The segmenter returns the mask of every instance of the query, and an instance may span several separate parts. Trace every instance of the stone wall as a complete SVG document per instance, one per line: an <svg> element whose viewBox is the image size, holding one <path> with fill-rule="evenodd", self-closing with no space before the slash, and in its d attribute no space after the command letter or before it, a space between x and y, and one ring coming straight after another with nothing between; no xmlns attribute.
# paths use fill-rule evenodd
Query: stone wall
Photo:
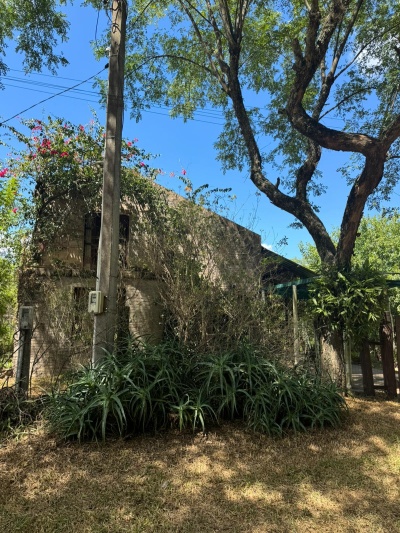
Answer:
<svg viewBox="0 0 400 533"><path fill-rule="evenodd" d="M34 305L35 315L31 363L34 375L48 374L55 376L65 371L68 367L90 362L93 318L87 311L88 292L95 288L96 274L91 256L96 255L96 224L88 220L84 203L77 199L76 210L64 221L63 230L51 243L43 243L40 265L25 270L20 279L19 288L19 305ZM121 268L120 292L121 298L119 328L121 332L128 331L131 335L159 341L163 334L162 308L160 294L160 282L155 274L163 265L158 252L159 242L150 242L146 233L136 231L139 214L134 203L122 205L122 214L129 225L127 242L121 242L125 256ZM201 242L202 234L192 238L200 239L196 249L203 248L204 273L227 288L232 288L232 270L240 275L243 270L256 270L260 262L261 242L260 236L226 219L203 209L204 218L213 224L213 242ZM176 205L187 200L171 192L167 192L169 202ZM184 237L190 241L192 237L186 233Z"/></svg>

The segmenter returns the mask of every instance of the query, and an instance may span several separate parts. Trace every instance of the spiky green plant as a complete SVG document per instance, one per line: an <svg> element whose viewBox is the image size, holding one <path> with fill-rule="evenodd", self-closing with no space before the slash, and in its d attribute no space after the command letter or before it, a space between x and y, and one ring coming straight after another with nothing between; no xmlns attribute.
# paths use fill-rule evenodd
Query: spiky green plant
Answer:
<svg viewBox="0 0 400 533"><path fill-rule="evenodd" d="M66 390L55 392L49 396L46 414L50 426L65 438L90 439L104 439L111 434L124 435L177 426L181 430L198 428L204 431L209 424L223 420L241 418L254 430L269 434L282 434L285 430L303 431L309 427L335 426L339 423L345 403L334 384L324 383L315 376L270 362L248 345L234 352L202 355L190 353L179 346L169 343L153 346L142 343L132 343L126 350L117 354L106 354L102 361L95 366L83 368Z"/></svg>

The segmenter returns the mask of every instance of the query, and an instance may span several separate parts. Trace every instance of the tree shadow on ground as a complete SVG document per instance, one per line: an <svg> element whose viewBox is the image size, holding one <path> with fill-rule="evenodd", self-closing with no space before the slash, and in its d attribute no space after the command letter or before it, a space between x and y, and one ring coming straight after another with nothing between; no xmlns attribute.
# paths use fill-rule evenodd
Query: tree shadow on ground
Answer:
<svg viewBox="0 0 400 533"><path fill-rule="evenodd" d="M350 400L350 413L343 427L287 436L282 439L271 438L246 431L240 423L227 424L212 431L207 435L174 432L97 444L60 443L42 433L32 434L18 442L12 441L0 448L0 530L16 532L132 532L136 531L181 532L322 532L372 531L376 533L400 530L399 484L400 464L400 412L398 403L358 400Z"/></svg>

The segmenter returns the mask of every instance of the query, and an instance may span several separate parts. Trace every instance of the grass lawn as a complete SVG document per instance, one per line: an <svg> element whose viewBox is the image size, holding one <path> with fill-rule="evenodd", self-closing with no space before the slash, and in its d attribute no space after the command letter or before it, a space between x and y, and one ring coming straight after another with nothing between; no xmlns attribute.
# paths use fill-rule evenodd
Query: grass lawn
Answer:
<svg viewBox="0 0 400 533"><path fill-rule="evenodd" d="M245 431L240 424L227 424L211 431L208 435L172 432L155 436L147 436L98 444L60 443L39 429L17 439L0 442L0 532L54 533L63 532L98 533L147 532L277 532L352 532L375 533L400 531L400 403L351 399L349 403L350 411L343 428L288 436L282 439L275 439Z"/></svg>

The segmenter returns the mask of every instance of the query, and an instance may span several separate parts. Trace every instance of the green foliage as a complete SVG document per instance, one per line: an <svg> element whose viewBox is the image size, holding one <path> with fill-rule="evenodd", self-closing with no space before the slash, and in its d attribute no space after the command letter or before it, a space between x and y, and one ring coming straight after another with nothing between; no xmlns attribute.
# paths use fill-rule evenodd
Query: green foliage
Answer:
<svg viewBox="0 0 400 533"><path fill-rule="evenodd" d="M344 332L358 345L365 339L371 337L371 333L381 320L387 300L387 285L384 277L367 263L360 267L354 266L351 271L343 272L332 269L315 278L310 292L311 298L310 302L312 311L322 326L326 326L332 331Z"/></svg>
<svg viewBox="0 0 400 533"><path fill-rule="evenodd" d="M69 25L64 14L58 10L59 5L66 4L65 0L37 0L33 2L29 0L2 1L2 14L0 26L0 55L4 56L9 40L14 38L17 42L16 51L24 54L24 65L27 71L40 71L44 65L54 73L57 66L67 64L67 60L60 54L55 54L54 49L59 40L63 41L67 40L67 32ZM6 64L0 59L0 74L4 74L7 70Z"/></svg>
<svg viewBox="0 0 400 533"><path fill-rule="evenodd" d="M3 168L0 172L0 370L5 364L9 363L12 352L12 344L14 329L13 319L15 314L16 294L17 290L16 285L16 269L19 259L22 233L18 228L20 216L19 211L19 180L12 174L8 168Z"/></svg>
<svg viewBox="0 0 400 533"><path fill-rule="evenodd" d="M21 184L22 194L19 198L18 212L23 219L23 225L35 234L32 243L33 255L38 260L38 253L54 241L54 237L67 237L68 233L65 222L71 214L75 213L78 197L83 203L87 213L100 211L104 141L104 130L95 117L86 125L75 125L61 118L50 118L46 121L31 119L22 121L23 125L29 130L30 134L23 134L11 128L12 134L25 145L24 149L15 151L7 163L7 172ZM151 156L138 148L135 140L123 140L122 147L121 197L136 197L138 202L152 207L150 189L139 177L144 175L150 182L157 174L159 169L153 169L147 164Z"/></svg>
<svg viewBox="0 0 400 533"><path fill-rule="evenodd" d="M221 109L225 120L225 127L217 143L220 158L224 168L241 167L248 158L246 143L229 100L232 96L233 76L246 96L246 111L251 118L253 133L263 139L261 145L266 145L265 136L269 139L264 159L275 166L281 176L290 176L281 183L289 194L294 190L295 172L308 156L308 140L289 121L284 111L291 91L295 90L293 64L295 60L293 42L298 40L300 52L309 59L312 49L306 33L312 23L311 8L304 2L251 2L246 4L197 1L166 1L149 5L142 0L132 0L130 7L132 22L128 27L127 52L127 93L133 116L140 117L142 111L152 103L172 105L172 116L192 117L196 109L212 106ZM399 96L396 89L399 67L396 49L399 14L396 1L382 2L369 0L360 4L348 1L327 45L327 50L316 69L302 100L304 109L324 126L327 120L344 122L343 131L361 131L378 137L380 129L388 125L399 110ZM376 190L376 197L387 197L396 180L397 158L388 158L387 177ZM335 3L318 3L319 22L314 35L317 43L324 30L323 26L338 8ZM317 173L308 186L310 196L317 196L326 190ZM354 182L357 168L351 162L346 166ZM97 52L102 55L108 42L106 35ZM231 57L239 62L238 73L233 71ZM323 98L324 110L317 108ZM333 75L327 84L329 72Z"/></svg>
<svg viewBox="0 0 400 533"><path fill-rule="evenodd" d="M393 279L400 279L400 217L399 212L395 211L391 213L380 215L364 217L361 222L353 256L352 264L360 270L366 259L376 272L380 272L382 276L388 280ZM301 263L317 272L321 270L321 262L315 246L309 243L301 243L300 248L302 256ZM400 313L400 291L397 289L391 289L389 296L392 311L396 314ZM338 237L338 229L332 233L332 240L337 243Z"/></svg>
<svg viewBox="0 0 400 533"><path fill-rule="evenodd" d="M286 369L268 361L248 345L234 352L204 355L191 353L177 345L169 344L151 346L133 341L127 350L117 355L107 354L99 364L80 370L66 390L54 392L49 396L45 415L51 428L64 438L75 438L79 440L104 438L113 434L124 436L146 431L165 429L172 425L181 429L200 429L204 431L209 425L221 420L242 418L255 430L270 434L281 434L287 430L302 431L308 428L339 425L345 403L333 384L325 384L301 371Z"/></svg>
<svg viewBox="0 0 400 533"><path fill-rule="evenodd" d="M274 205L295 217L297 226L304 226L316 242L324 262L339 261L344 268L350 265L358 226L364 209L368 204L380 208L382 201L389 199L400 176L399 143L397 123L400 107L400 95L397 85L399 75L398 0L383 2L377 0L316 2L284 1L218 2L214 0L168 0L149 4L144 0L131 0L129 8L131 17L127 29L126 96L130 102L132 116L139 119L143 111L154 103L171 107L171 115L191 119L198 109L219 109L224 125L215 145L224 171L231 168L248 169L251 181ZM319 215L318 197L329 190L326 181L332 177L332 168L324 175L318 167L325 149L351 154L348 160L336 172L343 175L349 186L342 227L345 238L339 240L340 250L336 250ZM98 54L103 56L109 35L98 46Z"/></svg>
<svg viewBox="0 0 400 533"><path fill-rule="evenodd" d="M0 371L6 364L10 362L12 351L14 327L14 316L16 300L16 283L14 265L8 260L0 257Z"/></svg>
<svg viewBox="0 0 400 533"><path fill-rule="evenodd" d="M7 380L4 385L0 388L0 436L2 437L22 431L40 417L43 407L43 399L40 397L29 399L24 395L18 394L14 386L7 386Z"/></svg>

